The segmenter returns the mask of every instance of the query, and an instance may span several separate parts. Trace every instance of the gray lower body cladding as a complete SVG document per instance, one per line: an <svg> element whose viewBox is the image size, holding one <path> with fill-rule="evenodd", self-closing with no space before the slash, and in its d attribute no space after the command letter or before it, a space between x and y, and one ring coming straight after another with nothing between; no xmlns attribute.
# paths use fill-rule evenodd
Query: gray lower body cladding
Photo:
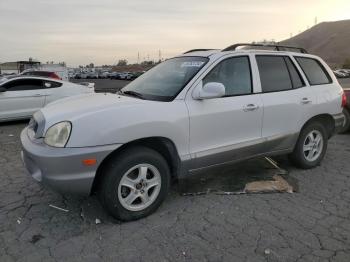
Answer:
<svg viewBox="0 0 350 262"><path fill-rule="evenodd" d="M338 133L345 124L345 115L342 113L334 115L333 116L335 126L335 128L334 132L337 133Z"/></svg>
<svg viewBox="0 0 350 262"><path fill-rule="evenodd" d="M82 195L89 195L90 193L97 169L100 163L112 152L122 145L121 144L113 145L78 148L53 148L48 146L41 140L32 141L28 136L27 131L27 127L21 132L22 154L22 160L27 170L32 177L39 182L50 187L59 192L64 193L70 193ZM96 159L96 164L92 165L83 165L83 159Z"/></svg>
<svg viewBox="0 0 350 262"><path fill-rule="evenodd" d="M292 152L300 133L295 133L291 134L271 137L233 145L206 151L196 153L192 159L185 162L187 163L183 163L185 167L182 169L187 169L189 174L205 171L208 169L217 168L221 168L222 166L231 165L240 161L256 157L287 154Z"/></svg>

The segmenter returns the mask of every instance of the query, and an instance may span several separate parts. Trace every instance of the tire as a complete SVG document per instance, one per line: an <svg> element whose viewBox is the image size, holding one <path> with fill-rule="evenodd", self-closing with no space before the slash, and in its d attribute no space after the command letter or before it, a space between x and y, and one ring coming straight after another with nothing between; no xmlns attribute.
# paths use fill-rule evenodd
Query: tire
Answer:
<svg viewBox="0 0 350 262"><path fill-rule="evenodd" d="M343 111L344 116L345 114L345 125L340 129L338 133L342 134L348 132L350 129L350 113L349 109L344 108Z"/></svg>
<svg viewBox="0 0 350 262"><path fill-rule="evenodd" d="M300 134L296 145L293 152L289 156L290 160L298 167L304 169L309 169L315 167L319 165L323 159L327 150L328 140L326 129L322 123L318 122L312 122L305 126L302 130ZM319 137L321 138L321 142L317 143ZM313 142L310 135L314 138L316 138ZM304 150L309 148L311 150ZM317 153L315 152L317 149Z"/></svg>
<svg viewBox="0 0 350 262"><path fill-rule="evenodd" d="M111 159L107 164L105 168L105 173L98 192L101 203L112 216L123 221L130 221L139 219L147 216L156 211L166 197L168 193L170 185L170 172L169 167L165 159L157 152L146 147L134 147L126 150L119 155Z"/></svg>

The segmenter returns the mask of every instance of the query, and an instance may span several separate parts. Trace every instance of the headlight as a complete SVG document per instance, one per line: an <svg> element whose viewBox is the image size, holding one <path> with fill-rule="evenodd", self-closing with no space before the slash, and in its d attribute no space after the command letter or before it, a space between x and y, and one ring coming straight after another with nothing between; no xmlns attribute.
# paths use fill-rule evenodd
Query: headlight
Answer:
<svg viewBox="0 0 350 262"><path fill-rule="evenodd" d="M46 132L44 140L47 145L55 147L65 147L68 141L71 132L72 126L70 122L64 121L66 122L60 122L50 127Z"/></svg>

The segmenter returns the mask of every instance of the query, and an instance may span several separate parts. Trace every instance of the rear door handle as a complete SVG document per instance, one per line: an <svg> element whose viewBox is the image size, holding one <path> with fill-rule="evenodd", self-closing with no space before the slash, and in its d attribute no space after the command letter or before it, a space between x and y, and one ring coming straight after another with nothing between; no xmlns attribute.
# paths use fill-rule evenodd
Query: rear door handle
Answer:
<svg viewBox="0 0 350 262"><path fill-rule="evenodd" d="M244 105L243 110L245 112L258 110L256 109L259 109L259 106L254 104L249 104L245 106Z"/></svg>
<svg viewBox="0 0 350 262"><path fill-rule="evenodd" d="M309 99L310 98L305 97L303 99L302 97L301 104L308 104L313 102Z"/></svg>

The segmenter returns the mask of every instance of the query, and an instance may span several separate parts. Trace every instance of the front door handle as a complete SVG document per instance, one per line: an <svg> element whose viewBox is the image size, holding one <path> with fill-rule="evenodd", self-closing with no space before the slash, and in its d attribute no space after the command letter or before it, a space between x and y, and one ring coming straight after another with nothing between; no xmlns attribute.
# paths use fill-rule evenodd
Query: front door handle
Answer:
<svg viewBox="0 0 350 262"><path fill-rule="evenodd" d="M243 107L243 109L244 112L254 111L260 108L258 107L260 106L253 104L249 104Z"/></svg>
<svg viewBox="0 0 350 262"><path fill-rule="evenodd" d="M305 97L303 99L302 97L301 104L308 104L313 102L309 99L310 98Z"/></svg>
<svg viewBox="0 0 350 262"><path fill-rule="evenodd" d="M32 96L37 97L41 97L43 95L39 94L35 94Z"/></svg>

